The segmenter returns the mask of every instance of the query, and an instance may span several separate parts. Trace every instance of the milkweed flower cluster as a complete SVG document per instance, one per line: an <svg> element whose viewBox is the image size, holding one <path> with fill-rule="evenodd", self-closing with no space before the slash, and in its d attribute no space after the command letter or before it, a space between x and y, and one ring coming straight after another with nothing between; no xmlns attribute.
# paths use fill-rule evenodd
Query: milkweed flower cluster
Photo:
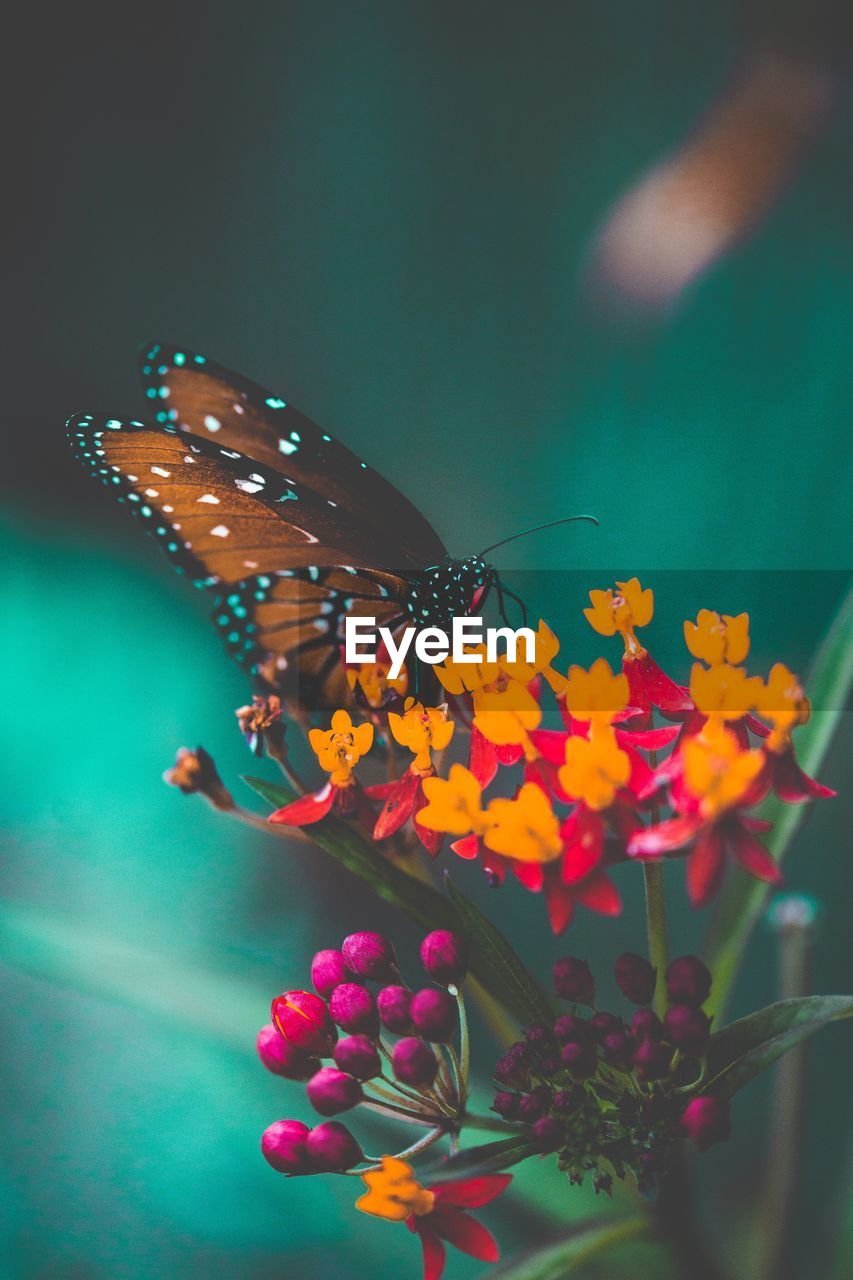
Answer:
<svg viewBox="0 0 853 1280"><path fill-rule="evenodd" d="M809 719L809 704L798 678L781 662L765 678L747 673L749 618L704 610L684 624L684 640L694 662L685 686L661 669L637 635L654 621L654 592L634 578L590 593L585 618L599 636L622 640L621 670L601 656L588 667L559 667L560 642L543 621L538 624L532 660L488 659L484 647L468 649L469 662L448 660L434 670L448 701L434 707L401 694L409 687L408 676L392 682L382 660L347 672L368 719L356 724L347 710L335 711L329 730L311 729L309 742L328 779L323 787L278 809L268 819L275 824L307 826L334 810L358 820L379 843L410 835L435 859L449 837L449 851L462 859L478 860L492 883L501 886L509 874L527 890L543 895L554 933L565 930L579 905L607 917L620 914L623 896L612 874L614 864L634 860L686 859L688 896L695 906L705 905L720 886L729 856L746 872L768 883L779 883L780 870L759 839L770 827L752 811L771 791L790 804L834 794L801 771L794 754L792 732ZM354 770L379 742L392 762L399 747L409 760L389 781L361 784ZM464 758L440 762L452 747ZM561 727L545 726L549 714Z"/></svg>

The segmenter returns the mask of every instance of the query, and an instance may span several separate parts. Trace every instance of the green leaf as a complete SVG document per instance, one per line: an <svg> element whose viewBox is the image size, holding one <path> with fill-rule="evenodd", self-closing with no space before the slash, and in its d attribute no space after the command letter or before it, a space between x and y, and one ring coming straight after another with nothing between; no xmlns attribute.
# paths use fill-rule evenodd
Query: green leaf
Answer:
<svg viewBox="0 0 853 1280"><path fill-rule="evenodd" d="M437 1168L435 1175L424 1174L424 1179L433 1185L460 1178L474 1177L500 1172L536 1154L539 1149L526 1133L470 1148L442 1162Z"/></svg>
<svg viewBox="0 0 853 1280"><path fill-rule="evenodd" d="M561 1280L573 1274L588 1261L625 1243L654 1241L652 1220L647 1216L637 1216L619 1221L593 1222L576 1230L565 1240L525 1254L488 1273L489 1280Z"/></svg>
<svg viewBox="0 0 853 1280"><path fill-rule="evenodd" d="M700 1092L729 1098L794 1046L827 1024L853 1016L853 996L810 996L775 1003L727 1026L711 1037L707 1055L707 1074Z"/></svg>
<svg viewBox="0 0 853 1280"><path fill-rule="evenodd" d="M443 928L468 935L471 942L470 971L501 1007L523 1024L553 1016L541 991L528 974L522 986L530 998L524 1003L520 998L519 975L527 972L498 932L457 890L452 903L435 888L415 878L387 859L355 828L342 819L330 815L309 828L312 841L368 884L380 898L404 912L425 930ZM277 808L292 801L298 795L291 787L246 776L243 780L264 799ZM495 938L514 963L515 979L510 982L507 966L494 963ZM480 920L479 928L475 931L468 925L473 912ZM459 909L459 901L465 905L466 917Z"/></svg>
<svg viewBox="0 0 853 1280"><path fill-rule="evenodd" d="M489 971L493 990L500 991L502 1004L525 1026L534 1021L551 1023L554 1017L554 1012L547 995L539 982L531 975L504 936L472 902L457 888L446 873L445 879L450 897L472 949Z"/></svg>
<svg viewBox="0 0 853 1280"><path fill-rule="evenodd" d="M826 754L853 687L853 591L851 587L815 657L805 686L813 708L810 721L795 732L795 744L799 763L808 774L816 774ZM707 1008L709 1013L719 1014L723 1009L753 929L764 911L770 892L766 884L743 874L733 876L720 898L711 923L705 951L715 981ZM774 828L764 840L777 862L782 861L794 835L810 806L785 804L772 796L762 807L760 816L774 822Z"/></svg>

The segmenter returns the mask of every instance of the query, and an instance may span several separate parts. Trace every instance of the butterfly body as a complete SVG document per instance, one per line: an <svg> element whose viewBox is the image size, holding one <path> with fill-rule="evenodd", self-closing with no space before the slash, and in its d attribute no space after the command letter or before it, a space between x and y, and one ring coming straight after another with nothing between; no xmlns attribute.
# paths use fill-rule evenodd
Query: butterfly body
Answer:
<svg viewBox="0 0 853 1280"><path fill-rule="evenodd" d="M146 348L140 361L143 389L155 422L82 413L69 420L69 438L79 459L154 536L173 565L199 586L215 593L213 620L230 654L262 681L304 708L338 702L347 695L340 656L346 615L374 616L377 626L448 626L454 617L469 613L497 576L480 556L452 559L426 518L396 489L366 463L280 397L188 350L157 342Z"/></svg>

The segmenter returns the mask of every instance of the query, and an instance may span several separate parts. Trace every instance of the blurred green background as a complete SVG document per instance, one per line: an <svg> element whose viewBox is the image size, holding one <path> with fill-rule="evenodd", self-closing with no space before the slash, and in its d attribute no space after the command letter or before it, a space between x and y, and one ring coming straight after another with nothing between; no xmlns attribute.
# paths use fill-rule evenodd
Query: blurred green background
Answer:
<svg viewBox="0 0 853 1280"><path fill-rule="evenodd" d="M353 1185L344 1179L282 1180L259 1157L259 1134L274 1118L309 1115L299 1089L265 1074L252 1055L273 992L304 981L309 954L359 927L387 927L409 949L415 936L313 852L245 832L159 782L177 747L204 741L230 784L252 765L231 714L250 692L206 624L206 604L174 577L139 532L69 460L62 423L79 408L139 412L134 353L150 337L177 339L275 388L362 453L419 503L457 554L567 510L594 510L602 528L576 526L509 547L501 567L530 572L524 588L560 627L564 656L586 660L599 650L579 617L585 589L636 569L659 593L654 652L684 675L679 623L701 606L753 610L757 670L778 659L803 667L844 589L850 560L851 111L844 96L779 202L752 234L673 304L653 315L594 303L583 281L596 229L624 191L686 135L767 25L766 12L796 17L799 9L657 0L646 3L306 3L98 6L18 14L9 45L15 218L6 285L17 337L7 378L0 539L3 722L0 965L4 981L0 1249L8 1276L112 1279L418 1276L420 1258L409 1233L352 1215ZM848 1079L836 1028L812 1048L810 1128L800 1178L799 1256L818 1266L843 1217ZM836 799L808 817L789 862L789 883L827 903L813 977L820 992L849 987L849 800ZM542 904L516 888L490 898L468 867L459 878L487 904L542 976L560 952L584 954L606 976L618 951L644 947L639 878L628 867L617 873L629 906L619 924L581 915L562 944L544 938ZM768 1081L738 1100L734 1141L706 1157L701 1176L726 1250L747 1239L764 1167ZM506 1251L555 1234L554 1206L575 1217L608 1209L536 1163L520 1171L521 1197L494 1213ZM740 1013L774 996L774 943L766 929L755 938L735 1005ZM696 949L706 922L685 906L681 868L671 868L670 898L677 948ZM797 37L843 57L837 5L820 6ZM821 777L839 788L852 740L848 716ZM664 1275L659 1262L638 1251L630 1273ZM453 1254L448 1277L474 1276L480 1268ZM394 1139L365 1125L369 1149ZM480 1065L494 1060L484 1032Z"/></svg>

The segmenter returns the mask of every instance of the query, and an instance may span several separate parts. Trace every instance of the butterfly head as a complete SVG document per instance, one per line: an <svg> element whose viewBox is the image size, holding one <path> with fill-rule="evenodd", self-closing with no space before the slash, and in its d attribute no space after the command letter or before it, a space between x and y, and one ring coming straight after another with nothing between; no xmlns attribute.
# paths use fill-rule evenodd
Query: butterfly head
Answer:
<svg viewBox="0 0 853 1280"><path fill-rule="evenodd" d="M413 622L419 627L434 626L447 628L454 618L470 615L483 599L495 579L495 570L485 562L481 556L472 556L462 560L448 557L423 571L422 575L413 583L406 600L406 608Z"/></svg>

